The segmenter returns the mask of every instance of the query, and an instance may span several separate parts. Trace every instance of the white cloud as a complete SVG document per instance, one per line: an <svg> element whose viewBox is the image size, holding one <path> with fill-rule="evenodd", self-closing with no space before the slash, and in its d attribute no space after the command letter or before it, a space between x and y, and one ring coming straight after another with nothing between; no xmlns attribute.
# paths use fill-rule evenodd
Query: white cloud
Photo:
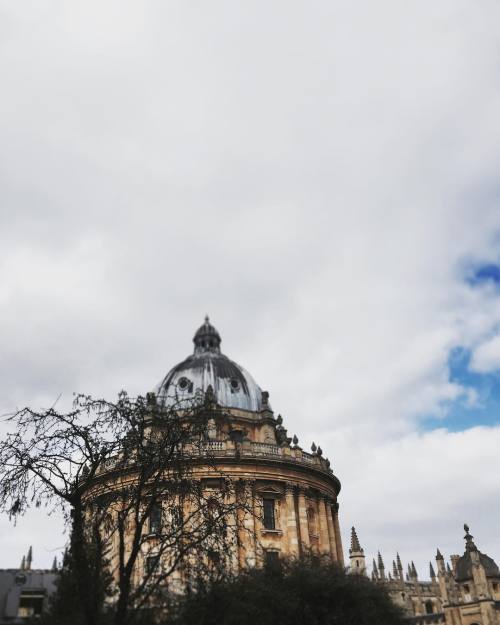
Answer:
<svg viewBox="0 0 500 625"><path fill-rule="evenodd" d="M244 365L271 394L273 406L303 441L316 440L333 459L342 482L343 525L358 524L366 549L390 549L395 522L394 547L417 561L455 537L464 516L478 527L477 539L500 558L496 529L488 505L495 496L493 455L476 451L498 439L497 429L419 434L421 416L437 415L447 427L450 401L475 402L474 390L449 381L449 350L460 345L472 350L474 367L490 367L486 342L500 322L500 299L493 289L468 287L464 281L472 264L498 261L498 181L500 107L498 3L439 2L318 3L314 10L305 2L231 3L87 2L79 8L54 3L23 5L4 0L0 5L2 96L0 103L0 338L1 412L21 404L43 404L76 391L110 395L125 387L133 393L146 391L191 350L190 336L207 311L221 332L226 353ZM20 557L18 545L3 538L4 565L15 565ZM56 523L36 539L48 548L61 544Z"/></svg>
<svg viewBox="0 0 500 625"><path fill-rule="evenodd" d="M480 344L474 352L471 362L471 368L480 373L487 373L500 369L500 335L496 335L490 339Z"/></svg>

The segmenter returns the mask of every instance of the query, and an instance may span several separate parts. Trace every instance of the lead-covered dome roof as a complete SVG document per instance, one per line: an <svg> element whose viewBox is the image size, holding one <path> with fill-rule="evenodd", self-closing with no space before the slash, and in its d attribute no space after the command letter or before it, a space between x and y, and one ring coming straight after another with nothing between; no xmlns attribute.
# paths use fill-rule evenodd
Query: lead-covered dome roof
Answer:
<svg viewBox="0 0 500 625"><path fill-rule="evenodd" d="M164 405L171 406L194 399L207 391L211 385L216 401L220 406L257 412L263 409L262 390L246 370L223 354L220 349L221 337L207 316L202 326L196 331L193 341L195 345L193 354L171 369L155 390L159 399ZM270 405L266 404L265 408L270 409Z"/></svg>
<svg viewBox="0 0 500 625"><path fill-rule="evenodd" d="M464 555L457 560L455 575L457 581L466 581L473 578L473 572L472 574L473 565L471 553L473 552L477 552L479 560L485 571L486 576L498 578L500 577L500 571L494 560L487 555L480 552L473 541L473 537L469 532L469 526L463 525L466 532L465 538L466 542L466 549Z"/></svg>

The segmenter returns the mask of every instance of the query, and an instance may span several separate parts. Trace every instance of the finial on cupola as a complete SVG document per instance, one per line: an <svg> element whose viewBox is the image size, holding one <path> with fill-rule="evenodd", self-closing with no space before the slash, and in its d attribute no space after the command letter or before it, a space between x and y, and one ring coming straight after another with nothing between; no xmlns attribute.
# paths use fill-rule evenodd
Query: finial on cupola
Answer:
<svg viewBox="0 0 500 625"><path fill-rule="evenodd" d="M466 533L464 537L464 538L466 542L466 550L469 551L477 551L477 548L473 540L473 536L470 533L470 529L468 525L464 523L464 529Z"/></svg>

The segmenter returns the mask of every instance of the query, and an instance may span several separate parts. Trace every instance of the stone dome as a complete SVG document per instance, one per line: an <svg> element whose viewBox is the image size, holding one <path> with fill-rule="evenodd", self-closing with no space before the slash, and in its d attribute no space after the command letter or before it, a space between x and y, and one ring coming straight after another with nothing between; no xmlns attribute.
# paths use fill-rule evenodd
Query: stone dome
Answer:
<svg viewBox="0 0 500 625"><path fill-rule="evenodd" d="M220 352L221 339L219 333L210 322L207 315L202 326L196 331L193 341L195 345L193 354L171 369L155 390L159 400L165 406L179 405L205 394L209 387L212 387L216 401L220 406L257 412L264 408L270 409L266 395L263 401L263 393L250 374L242 367Z"/></svg>
<svg viewBox="0 0 500 625"><path fill-rule="evenodd" d="M458 582L473 579L472 569L473 565L471 554L471 552L478 552L479 560L485 571L486 577L491 577L500 578L500 571L494 560L487 555L480 552L473 541L473 537L469 532L469 528L466 524L463 528L467 531L465 536L466 544L466 549L464 554L457 560L455 577Z"/></svg>

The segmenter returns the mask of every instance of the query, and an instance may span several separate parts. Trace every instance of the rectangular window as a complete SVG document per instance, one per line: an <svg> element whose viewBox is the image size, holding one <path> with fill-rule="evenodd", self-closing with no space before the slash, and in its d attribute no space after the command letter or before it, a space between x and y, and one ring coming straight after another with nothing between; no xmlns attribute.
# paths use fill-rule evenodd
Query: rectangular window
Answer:
<svg viewBox="0 0 500 625"><path fill-rule="evenodd" d="M159 564L159 557L158 555L155 555L151 556L147 556L146 559L146 573L149 575L153 574L157 569Z"/></svg>
<svg viewBox="0 0 500 625"><path fill-rule="evenodd" d="M275 522L275 499L263 498L263 518L264 528L272 530L276 529Z"/></svg>
<svg viewBox="0 0 500 625"><path fill-rule="evenodd" d="M151 510L149 521L149 534L158 534L161 532L162 518L162 510L161 505L155 504Z"/></svg>
<svg viewBox="0 0 500 625"><path fill-rule="evenodd" d="M44 599L44 594L29 591L22 592L19 601L18 612L17 616L21 618L28 618L34 616L40 616L42 612Z"/></svg>

